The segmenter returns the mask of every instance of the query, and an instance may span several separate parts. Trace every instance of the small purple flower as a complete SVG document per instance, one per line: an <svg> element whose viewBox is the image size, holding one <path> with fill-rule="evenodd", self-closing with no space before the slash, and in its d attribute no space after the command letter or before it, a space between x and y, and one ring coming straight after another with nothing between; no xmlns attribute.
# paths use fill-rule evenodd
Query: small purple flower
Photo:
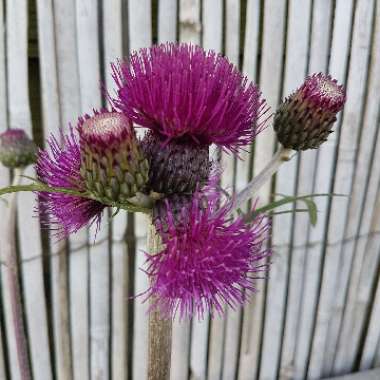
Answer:
<svg viewBox="0 0 380 380"><path fill-rule="evenodd" d="M39 152L36 166L37 176L40 181L52 187L58 187L75 190L79 192L86 192L85 183L80 173L81 163L81 158L80 147L72 128L68 136L62 136L63 143L62 147L54 136L49 139L48 143L50 150L42 150ZM62 238L76 232L84 226L89 225L95 222L99 225L102 212L105 207L102 203L91 199L59 193L55 193L39 192L41 220L47 225L56 227L58 237Z"/></svg>
<svg viewBox="0 0 380 380"><path fill-rule="evenodd" d="M205 200L205 195L199 192L194 194L193 200L179 212L168 203L166 217L163 221L156 220L156 229L160 234L165 247L160 253L153 255L147 255L148 268L147 272L151 277L153 282L148 292L148 296L153 296L155 301L153 307L159 309L165 316L174 316L178 311L180 318L190 317L196 314L200 320L206 312L222 314L226 305L235 308L245 303L249 298L249 294L256 291L254 280L263 276L268 266L265 259L269 253L266 249L265 242L268 232L268 224L263 217L259 217L250 225L246 224L240 216L234 221L228 217L230 207L224 206L218 207L218 198L210 192Z"/></svg>
<svg viewBox="0 0 380 380"><path fill-rule="evenodd" d="M201 47L187 44L167 43L133 53L129 62L113 65L113 76L118 88L118 99L114 99L115 106L124 112L130 120L141 126L149 128L167 140L192 141L202 145L216 144L228 151L236 152L242 147L250 143L264 125L257 120L266 110L266 106L257 87L245 77L224 57L212 51L206 52Z"/></svg>

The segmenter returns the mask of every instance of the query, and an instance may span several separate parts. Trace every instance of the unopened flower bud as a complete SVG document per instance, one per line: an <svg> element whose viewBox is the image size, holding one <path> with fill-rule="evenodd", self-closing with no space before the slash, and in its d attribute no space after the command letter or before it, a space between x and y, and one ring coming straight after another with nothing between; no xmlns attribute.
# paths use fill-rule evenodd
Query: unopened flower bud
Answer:
<svg viewBox="0 0 380 380"><path fill-rule="evenodd" d="M338 84L336 80L331 78L331 76L320 73L307 77L304 83L279 106L274 118L274 127L279 141L286 149L303 150L317 148L326 141L336 119L336 115L343 107L346 99L344 87Z"/></svg>
<svg viewBox="0 0 380 380"><path fill-rule="evenodd" d="M109 202L125 203L138 192L144 190L148 179L149 165L142 152L131 124L125 115L115 112L101 112L92 117L87 116L80 120L79 127L81 154L81 174L89 191L94 194L97 199Z"/></svg>
<svg viewBox="0 0 380 380"><path fill-rule="evenodd" d="M27 135L24 130L20 129L10 129L0 134L0 160L3 165L9 168L19 168L28 166L36 161L37 148L35 144Z"/></svg>
<svg viewBox="0 0 380 380"><path fill-rule="evenodd" d="M164 194L185 193L193 193L197 186L201 186L207 181L210 170L211 164L209 160L209 154L208 145L201 145L188 141L182 142L177 140L173 140L166 142L157 134L153 132L149 132L142 141L142 145L145 155L149 160L150 165L149 178L149 186L153 191Z"/></svg>

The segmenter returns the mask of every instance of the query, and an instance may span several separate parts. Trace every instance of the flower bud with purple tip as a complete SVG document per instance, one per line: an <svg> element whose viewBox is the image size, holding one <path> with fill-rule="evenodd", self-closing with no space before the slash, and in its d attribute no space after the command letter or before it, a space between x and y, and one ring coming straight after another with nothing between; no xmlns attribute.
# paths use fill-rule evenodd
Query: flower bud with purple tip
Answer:
<svg viewBox="0 0 380 380"><path fill-rule="evenodd" d="M101 111L91 117L87 115L80 119L78 127L80 140L81 156L81 174L84 179L87 189L96 198L106 203L113 202L121 204L125 203L139 192L144 190L148 181L149 165L140 147L131 124L125 115L115 112Z"/></svg>
<svg viewBox="0 0 380 380"><path fill-rule="evenodd" d="M0 134L0 162L5 166L9 168L19 168L28 166L36 161L37 148L35 144L27 135L24 130L20 129L10 129Z"/></svg>
<svg viewBox="0 0 380 380"><path fill-rule="evenodd" d="M339 85L336 80L329 75L318 73L307 77L304 83L279 106L274 118L274 127L279 141L286 149L303 150L318 148L322 143L326 141L336 119L336 114L343 109L346 98L345 91L342 85Z"/></svg>

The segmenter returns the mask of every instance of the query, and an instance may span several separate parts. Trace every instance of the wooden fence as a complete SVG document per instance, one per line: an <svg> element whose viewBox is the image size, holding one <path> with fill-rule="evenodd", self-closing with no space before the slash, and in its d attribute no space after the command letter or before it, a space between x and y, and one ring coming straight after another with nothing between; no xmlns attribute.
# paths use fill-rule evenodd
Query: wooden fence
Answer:
<svg viewBox="0 0 380 380"><path fill-rule="evenodd" d="M135 49L166 41L190 41L226 54L250 78L259 84L270 106L275 108L281 99L300 84L308 72L328 72L348 86L347 104L329 141L318 151L305 152L282 167L273 181L260 190L260 202L267 202L273 194L341 193L350 197L318 198L319 221L312 229L305 214L277 216L273 223L273 261L269 281L259 283L261 290L244 309L226 312L225 317L173 324L172 379L246 380L315 379L380 366L380 133L380 0L160 0L35 0L0 0L0 131L13 127L23 128L41 143L44 137L73 121L81 114L104 104L98 87L101 80L112 90L109 63ZM104 222L94 244L94 230L80 232L62 244L49 240L34 213L35 198L34 194L21 194L18 203L18 249L21 266L21 279L30 359L35 380L145 379L147 363L147 305L129 297L146 289L147 279L141 271L146 234L143 216L120 213L112 222ZM223 185L238 190L269 161L276 141L269 127L240 161L224 155L220 158L225 168ZM4 280L7 268L1 263L0 379L19 380L14 335L11 323L10 292ZM0 166L0 187L9 184L11 174ZM3 216L0 220L0 250L6 238L4 232L7 221ZM0 215L5 215L6 204L0 201ZM35 35L39 46L27 42Z"/></svg>

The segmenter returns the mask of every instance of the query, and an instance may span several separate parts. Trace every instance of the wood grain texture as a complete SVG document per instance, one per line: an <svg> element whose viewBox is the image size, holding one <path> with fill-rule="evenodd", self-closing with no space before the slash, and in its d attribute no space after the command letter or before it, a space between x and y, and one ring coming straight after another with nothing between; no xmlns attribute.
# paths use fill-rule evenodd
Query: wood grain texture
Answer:
<svg viewBox="0 0 380 380"><path fill-rule="evenodd" d="M298 341L295 367L297 372L297 378L305 378L307 369L307 363L313 338L313 329L318 301L321 277L321 268L324 258L324 238L325 234L329 203L328 199L323 197L315 200L320 214L318 225L310 230L309 241L309 245L306 255L306 260L304 288L301 313L302 317L298 329ZM335 14L330 52L330 62L328 71L342 83L344 83L347 64L347 56L350 44L350 28L352 20L353 7L353 3L342 1L338 1L334 9ZM325 193L331 191L331 182L334 175L334 167L335 151L338 138L338 132L335 128L336 132L331 135L328 140L319 150L318 154L313 193ZM323 348L318 351L323 355ZM339 126L338 121L336 126Z"/></svg>
<svg viewBox="0 0 380 380"><path fill-rule="evenodd" d="M36 39L33 27L37 23L42 125L32 128L46 137L76 121L77 116L103 104L99 83L102 79L110 92L115 91L108 64L132 50L150 46L153 40L192 42L225 54L251 80L257 81L273 112L282 97L297 87L308 72L329 72L348 87L348 104L329 140L317 151L303 153L290 163L283 166L275 179L266 183L259 191L259 206L267 203L275 192L299 194L337 192L350 193L351 198L317 198L318 225L311 228L306 214L276 216L271 240L274 246L270 279L257 284L260 291L244 309L237 312L228 311L224 318L174 322L172 341L170 378L174 380L223 379L253 380L260 379L303 380L321 377L380 365L380 329L377 315L380 309L380 290L377 283L380 264L380 214L379 210L380 160L379 106L380 98L379 49L380 0L306 0L259 0L235 1L165 0L157 2L146 0L36 0L37 19L32 11L30 21L31 55L37 59ZM23 263L22 280L30 356L36 378L59 379L148 379L148 305L139 297L128 303L129 260L135 263L135 295L145 291L149 285L144 269L147 233L145 216L137 214L134 218L136 258L128 257L124 236L127 225L126 213L119 213L110 225L106 215L94 245L95 231L84 229L60 244L51 238L48 261L44 261L38 219L32 217L33 195L22 194L19 201L29 205L20 212L18 223L19 251ZM28 86L26 39L27 13L25 0L0 1L0 131L17 126L31 132L31 119ZM243 161L221 153L213 145L209 156L221 161L224 171L220 183L229 190L239 190L270 161L275 148L275 137L270 125L242 155ZM1 271L0 356L0 379L10 374L10 380L19 379L10 311L10 293L5 280L6 267L1 263ZM128 305L134 303L133 345L128 323ZM9 184L9 171L0 167L0 187ZM6 34L3 28L4 2L8 13ZM153 370L155 377L168 377L167 371ZM4 222L0 221L0 240L4 238ZM0 201L0 213L6 212L6 204Z"/></svg>
<svg viewBox="0 0 380 380"><path fill-rule="evenodd" d="M11 373L17 373L16 366L17 363L15 353L13 330L10 328L11 324L10 305L9 298L10 296L9 289L5 284L6 272L8 270L4 264L4 250L2 245L0 245L0 256L1 262L0 267L1 279L1 305L3 312L3 322L0 329L1 336L0 339L1 350L0 355L0 374L5 380L6 363L4 355L8 350L9 369ZM6 70L5 29L5 18L3 2L0 2L0 133L3 133L8 127L7 104L6 91L7 93ZM0 187L4 187L10 185L9 174L9 170L0 164ZM6 230L7 220L0 218L0 241L4 241L8 238L6 235ZM5 215L8 208L5 202L0 201L0 211L1 215ZM5 344L7 339L7 347Z"/></svg>
<svg viewBox="0 0 380 380"><path fill-rule="evenodd" d="M35 195L31 193L22 193L18 198L18 224L20 257L24 262L21 269L22 280L24 287L24 303L28 330L29 348L31 357L33 376L37 378L43 376L48 379L52 379L52 370L50 360L50 352L48 334L47 316L42 264L42 251L39 220L34 213L35 201ZM9 124L11 128L21 128L30 136L32 136L32 126L29 99L27 40L27 5L25 1L8 1L6 5L7 15L7 72ZM25 175L35 176L34 169L30 167L25 171Z"/></svg>
<svg viewBox="0 0 380 380"><path fill-rule="evenodd" d="M360 54L356 51L362 46L369 46L370 40L372 23L363 25L363 20L368 18L373 4L368 2L357 2L353 30L353 37L351 49L352 54L347 82L347 101L343 116L344 126L341 130L338 151L336 170L334 175L333 188L333 193L350 195L351 191L358 139L360 135L360 120L363 103L364 84L366 79L367 62L368 56ZM348 197L333 197L331 201L330 217L327 235L326 247L321 290L319 301L317 318L309 369L309 377L314 378L323 376L323 359L326 352L328 329L336 294L337 279L341 271L340 250L335 248L340 245L343 238L348 209ZM341 53L341 45L339 48Z"/></svg>

